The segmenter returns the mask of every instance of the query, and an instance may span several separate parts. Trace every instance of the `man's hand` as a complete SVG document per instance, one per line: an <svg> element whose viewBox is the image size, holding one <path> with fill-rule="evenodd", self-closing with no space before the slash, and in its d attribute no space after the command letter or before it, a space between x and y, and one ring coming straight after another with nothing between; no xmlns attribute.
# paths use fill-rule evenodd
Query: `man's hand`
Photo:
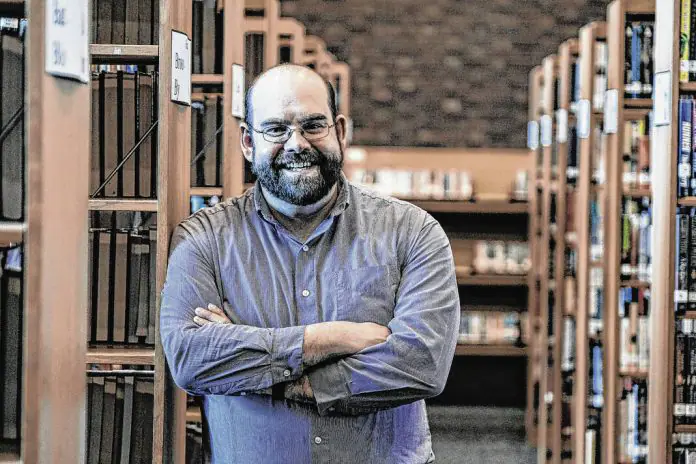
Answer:
<svg viewBox="0 0 696 464"><path fill-rule="evenodd" d="M303 350L303 361L306 366L312 366L332 358L352 355L364 349L384 342L391 333L387 327L372 323L356 323L344 321L329 321L306 326Z"/></svg>
<svg viewBox="0 0 696 464"><path fill-rule="evenodd" d="M194 322L200 326L212 323L223 324L230 324L232 323L223 310L212 304L209 304L207 309L201 308L196 308L195 311Z"/></svg>

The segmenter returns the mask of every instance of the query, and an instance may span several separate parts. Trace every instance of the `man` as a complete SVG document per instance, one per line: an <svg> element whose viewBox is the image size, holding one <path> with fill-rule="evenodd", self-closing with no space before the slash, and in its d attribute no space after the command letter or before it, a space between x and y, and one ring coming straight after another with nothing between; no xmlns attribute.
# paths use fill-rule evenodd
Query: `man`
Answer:
<svg viewBox="0 0 696 464"><path fill-rule="evenodd" d="M177 227L173 236L166 284L163 291L160 331L165 352L175 383L193 395L202 395L214 463L425 463L433 460L424 399L441 393L453 358L460 311L453 261L448 239L435 219L411 204L371 193L349 183L341 173L347 120L336 112L333 92L316 72L293 64L275 67L259 77L247 97L247 119L242 132L242 149L258 178L257 185L245 194L197 212Z"/></svg>

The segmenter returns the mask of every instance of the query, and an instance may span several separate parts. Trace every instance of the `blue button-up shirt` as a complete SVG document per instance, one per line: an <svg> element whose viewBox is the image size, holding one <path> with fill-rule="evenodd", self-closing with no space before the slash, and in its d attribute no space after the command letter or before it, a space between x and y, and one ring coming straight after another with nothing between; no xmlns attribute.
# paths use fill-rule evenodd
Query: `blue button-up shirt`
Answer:
<svg viewBox="0 0 696 464"><path fill-rule="evenodd" d="M439 394L444 386L455 350L460 311L453 259L449 242L442 228L429 214L411 204L364 190L341 179L339 196L330 214L304 244L299 241L274 218L258 186L241 196L197 212L179 225L174 232L161 308L160 331L165 354L175 382L189 393L203 396L203 410L208 423L214 463L427 463L433 459L424 398ZM392 330L387 341L346 357L312 367L303 366L303 342L305 325L334 320L378 323ZM273 385L297 379L305 374L309 379L317 404L274 399L268 392ZM221 307L234 324L208 324L200 327L193 322L195 307L206 307L209 302Z"/></svg>

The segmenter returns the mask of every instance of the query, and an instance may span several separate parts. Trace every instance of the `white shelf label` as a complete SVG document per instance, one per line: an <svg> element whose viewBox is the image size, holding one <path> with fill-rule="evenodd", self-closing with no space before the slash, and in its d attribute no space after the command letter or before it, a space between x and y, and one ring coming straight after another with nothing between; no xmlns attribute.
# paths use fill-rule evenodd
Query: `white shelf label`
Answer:
<svg viewBox="0 0 696 464"><path fill-rule="evenodd" d="M45 71L49 74L60 77L79 80L84 83L89 83L89 68L90 64L88 42L88 0L53 0L46 2L45 33Z"/></svg>
<svg viewBox="0 0 696 464"><path fill-rule="evenodd" d="M543 147L548 147L552 145L552 133L553 121L550 115L543 115L540 120L541 130L541 143Z"/></svg>
<svg viewBox="0 0 696 464"><path fill-rule="evenodd" d="M656 73L654 79L654 122L655 126L662 126L671 124L672 101L672 76L670 71Z"/></svg>
<svg viewBox="0 0 696 464"><path fill-rule="evenodd" d="M189 105L191 104L191 62L192 50L191 41L186 34L178 31L172 30L172 67L171 96L171 100L178 103Z"/></svg>
<svg viewBox="0 0 696 464"><path fill-rule="evenodd" d="M605 92L604 115L604 132L607 134L615 134L618 130L618 106L619 98L618 89L610 89Z"/></svg>
<svg viewBox="0 0 696 464"><path fill-rule="evenodd" d="M233 88L232 99L232 103L231 107L233 116L241 119L245 119L245 75L243 66L239 64L232 64L232 84Z"/></svg>
<svg viewBox="0 0 696 464"><path fill-rule="evenodd" d="M590 135L591 102L587 99L583 99L578 102L577 109L577 127L578 137L582 139L587 139Z"/></svg>
<svg viewBox="0 0 696 464"><path fill-rule="evenodd" d="M528 147L531 150L536 150L539 145L539 125L537 121L528 121Z"/></svg>
<svg viewBox="0 0 696 464"><path fill-rule="evenodd" d="M556 137L558 143L566 143L568 140L568 111L565 109L559 109L556 113L556 122L557 126Z"/></svg>

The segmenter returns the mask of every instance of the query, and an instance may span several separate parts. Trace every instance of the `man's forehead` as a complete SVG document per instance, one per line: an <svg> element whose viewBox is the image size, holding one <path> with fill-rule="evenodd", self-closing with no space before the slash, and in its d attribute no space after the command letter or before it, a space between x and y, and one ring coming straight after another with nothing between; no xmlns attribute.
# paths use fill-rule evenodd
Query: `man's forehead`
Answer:
<svg viewBox="0 0 696 464"><path fill-rule="evenodd" d="M285 117L289 114L306 113L320 113L329 115L330 111L326 84L314 73L293 71L272 73L265 75L256 82L252 95L252 102L254 110L254 119L258 122L271 117Z"/></svg>

